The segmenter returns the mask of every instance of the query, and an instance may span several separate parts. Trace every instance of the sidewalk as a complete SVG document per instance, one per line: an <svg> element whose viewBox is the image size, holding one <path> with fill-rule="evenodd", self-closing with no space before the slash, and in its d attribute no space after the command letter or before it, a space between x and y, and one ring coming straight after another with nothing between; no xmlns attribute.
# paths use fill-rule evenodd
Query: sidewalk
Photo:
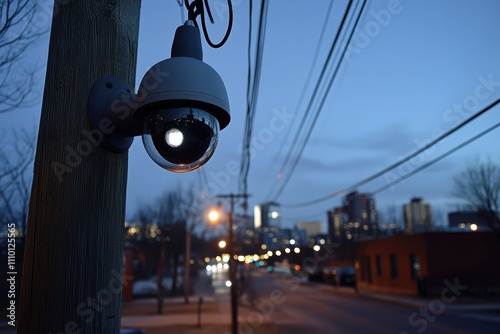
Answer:
<svg viewBox="0 0 500 334"><path fill-rule="evenodd" d="M122 308L122 328L136 328L144 330L147 334L172 333L189 334L193 333L202 334L216 334L231 333L231 317L230 298L227 289L220 289L212 287L210 281L207 277L201 276L194 281L194 296L189 297L189 301L187 305L183 297L169 298L164 298L163 314L157 314L157 298L152 298L135 300L124 304ZM257 312L244 294L240 299L238 310L239 333L260 333L264 334L279 333L270 320L263 317L261 313ZM203 302L199 305L200 297L196 296L202 296ZM201 311L200 317L198 318L199 306ZM201 325L198 327L198 320Z"/></svg>
<svg viewBox="0 0 500 334"><path fill-rule="evenodd" d="M500 299L488 300L481 298L477 298L466 296L461 296L451 303L446 303L440 300L440 296L429 297L425 298L369 292L360 292L359 295L364 297L401 305L413 308L417 310L421 307L425 307L429 308L430 304L442 303L447 311L458 313L465 317L472 318L483 321L497 322L500 323ZM336 293L349 294L353 295L357 293L354 288L348 287L340 287L318 283L319 288Z"/></svg>
<svg viewBox="0 0 500 334"><path fill-rule="evenodd" d="M231 319L230 300L228 295L224 296L220 296L204 297L201 305L200 326L198 328L198 303L199 299L195 297L190 298L189 304L184 304L184 298L165 299L162 315L156 315L157 299L144 299L124 304L122 312L122 328L139 328L144 330L147 334L164 333L166 332L171 333L230 333L231 325ZM264 318L249 305L245 303L240 303L238 309L238 321L241 333L275 333L277 332L269 320Z"/></svg>

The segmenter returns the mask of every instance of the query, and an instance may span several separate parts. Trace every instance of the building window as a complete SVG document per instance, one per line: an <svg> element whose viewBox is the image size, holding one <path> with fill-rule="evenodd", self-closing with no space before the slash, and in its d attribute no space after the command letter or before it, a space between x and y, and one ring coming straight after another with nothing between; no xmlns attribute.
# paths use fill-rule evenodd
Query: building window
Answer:
<svg viewBox="0 0 500 334"><path fill-rule="evenodd" d="M382 275L382 259L380 255L377 255L376 258L376 263L377 277L381 277Z"/></svg>
<svg viewBox="0 0 500 334"><path fill-rule="evenodd" d="M398 276L398 264L397 257L395 254L391 254L390 257L391 276L391 278L397 278Z"/></svg>
<svg viewBox="0 0 500 334"><path fill-rule="evenodd" d="M358 258L360 278L361 281L365 281L366 280L365 273L365 266L364 257L361 256Z"/></svg>
<svg viewBox="0 0 500 334"><path fill-rule="evenodd" d="M365 264L366 276L368 283L372 284L372 280L371 265L370 258L371 257L367 256L365 258Z"/></svg>
<svg viewBox="0 0 500 334"><path fill-rule="evenodd" d="M411 279L414 280L415 280L418 275L419 275L420 269L419 257L415 254L410 254L410 265Z"/></svg>

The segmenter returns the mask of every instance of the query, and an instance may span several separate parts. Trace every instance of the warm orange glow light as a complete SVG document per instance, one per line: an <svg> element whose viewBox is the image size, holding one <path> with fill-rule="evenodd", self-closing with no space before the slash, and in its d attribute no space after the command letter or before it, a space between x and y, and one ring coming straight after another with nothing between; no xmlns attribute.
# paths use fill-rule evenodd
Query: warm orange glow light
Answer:
<svg viewBox="0 0 500 334"><path fill-rule="evenodd" d="M218 211L216 210L211 210L208 214L208 218L211 222L215 222L219 221L220 215Z"/></svg>

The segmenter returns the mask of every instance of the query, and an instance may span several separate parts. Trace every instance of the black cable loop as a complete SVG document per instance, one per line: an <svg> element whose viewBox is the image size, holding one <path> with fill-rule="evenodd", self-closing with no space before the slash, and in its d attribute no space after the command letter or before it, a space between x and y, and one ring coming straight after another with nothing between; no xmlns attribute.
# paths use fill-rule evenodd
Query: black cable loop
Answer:
<svg viewBox="0 0 500 334"><path fill-rule="evenodd" d="M188 20L192 20L197 28L198 26L196 18L201 15L202 29L206 40L209 45L213 48L218 48L225 44L230 34L232 28L233 20L233 13L232 4L231 0L227 0L228 7L229 13L229 20L227 29L225 34L221 41L217 44L213 43L209 36L206 24L205 11L208 15L209 19L212 24L214 23L213 17L207 0L194 0L190 5L188 0L184 1L187 11L188 9Z"/></svg>

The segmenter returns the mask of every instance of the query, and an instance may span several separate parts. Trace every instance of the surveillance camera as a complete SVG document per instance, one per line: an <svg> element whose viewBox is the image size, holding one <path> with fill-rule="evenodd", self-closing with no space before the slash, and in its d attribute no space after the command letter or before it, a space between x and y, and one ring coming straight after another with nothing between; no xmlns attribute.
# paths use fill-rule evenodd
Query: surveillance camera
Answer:
<svg viewBox="0 0 500 334"><path fill-rule="evenodd" d="M203 110L194 108L185 107L183 108L176 108L159 110L150 112L146 117L145 126L142 136L145 148L150 157L159 165L169 170L180 172L192 170L200 166L211 157L215 150L217 143L219 131L219 124L216 118L209 113Z"/></svg>
<svg viewBox="0 0 500 334"><path fill-rule="evenodd" d="M104 78L95 83L89 98L88 113L91 127L98 130L104 119L108 119L116 129L104 138L102 145L109 150L115 152L124 152L131 146L133 136L142 135L143 143L148 154L156 164L168 170L176 172L187 172L202 166L214 153L218 140L219 131L226 127L230 120L228 96L223 81L214 69L202 61L201 43L198 28L189 21L177 29L172 48L172 57L156 64L145 74L139 86L138 93L134 95L126 84L115 78Z"/></svg>

